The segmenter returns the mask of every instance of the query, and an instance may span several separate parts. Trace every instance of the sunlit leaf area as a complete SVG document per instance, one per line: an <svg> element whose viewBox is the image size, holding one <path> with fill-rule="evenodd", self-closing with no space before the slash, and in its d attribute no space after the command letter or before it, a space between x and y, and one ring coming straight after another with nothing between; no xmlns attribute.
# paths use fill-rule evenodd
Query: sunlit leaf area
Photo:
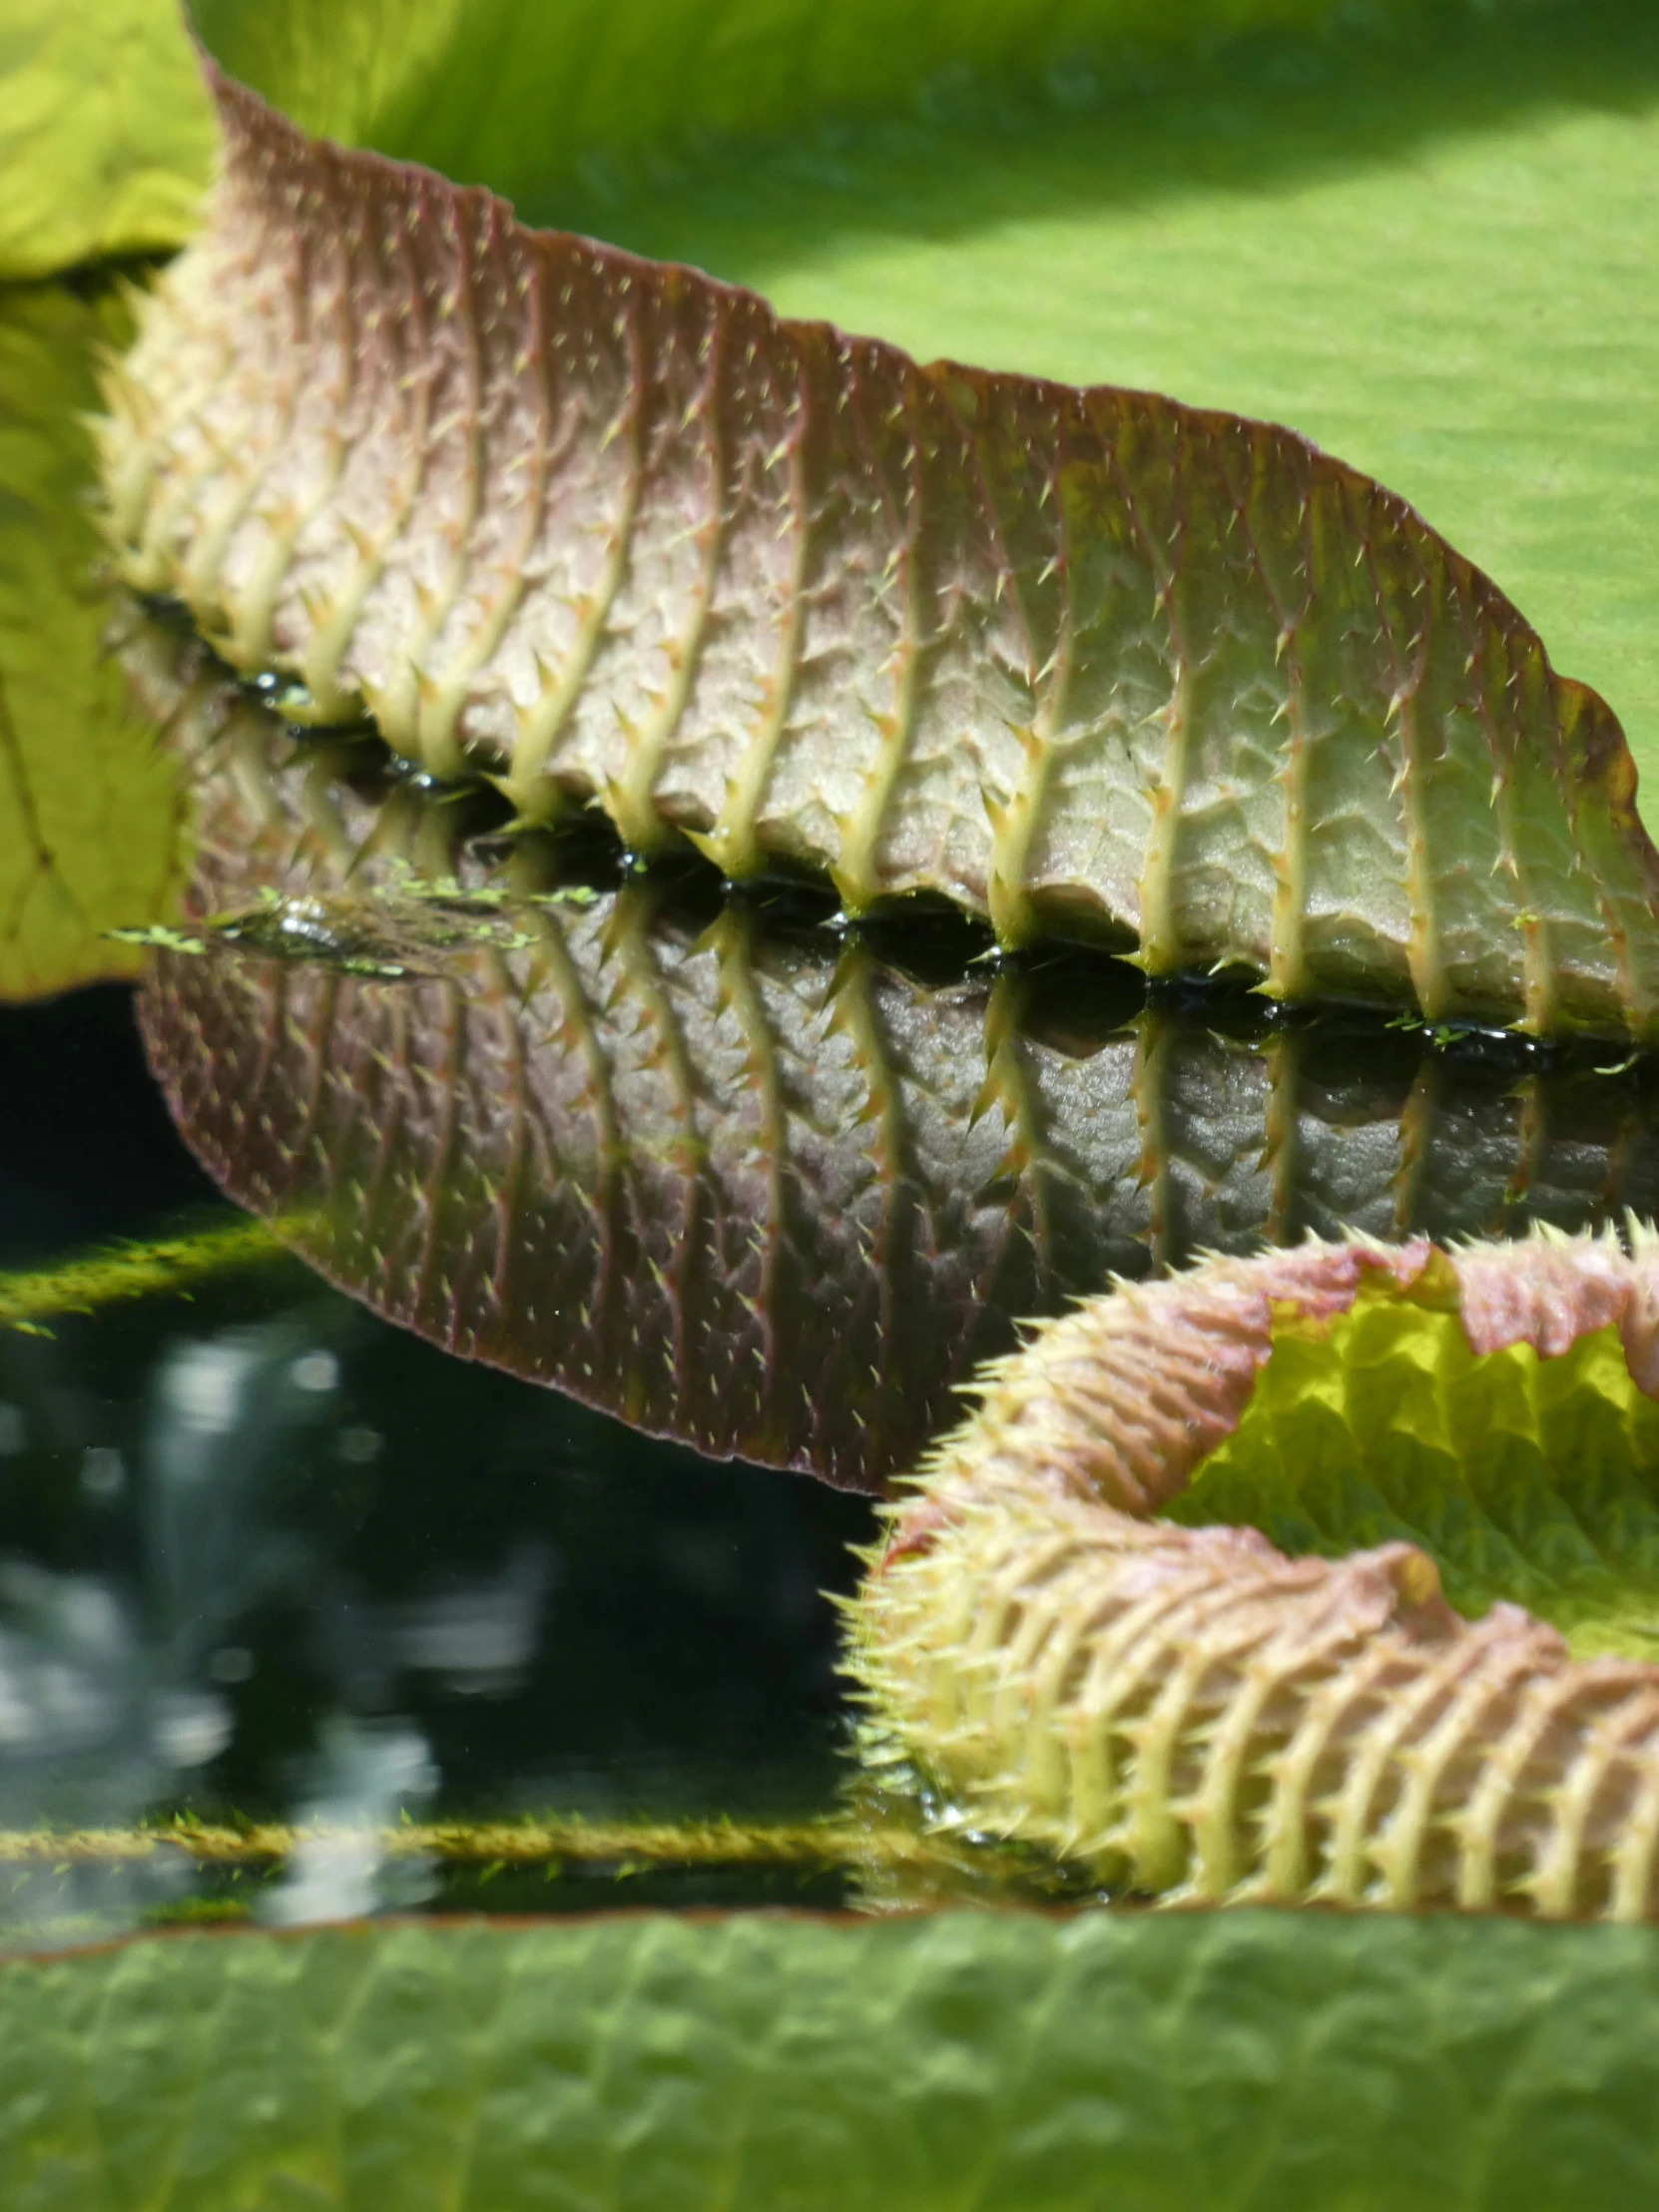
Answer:
<svg viewBox="0 0 1659 2212"><path fill-rule="evenodd" d="M1659 2201L1659 21L1641 0L15 0L0 24L0 2205L38 2212L1635 2212Z"/></svg>

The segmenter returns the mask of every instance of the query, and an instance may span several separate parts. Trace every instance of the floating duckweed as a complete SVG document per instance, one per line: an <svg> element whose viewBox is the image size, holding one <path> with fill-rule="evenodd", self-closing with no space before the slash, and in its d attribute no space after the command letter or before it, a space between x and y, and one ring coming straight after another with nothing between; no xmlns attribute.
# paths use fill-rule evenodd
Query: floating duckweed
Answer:
<svg viewBox="0 0 1659 2212"><path fill-rule="evenodd" d="M40 1323L61 1315L95 1311L114 1303L187 1291L192 1285L237 1268L258 1267L283 1255L284 1248L276 1229L263 1221L240 1218L190 1233L97 1251L48 1270L0 1275L0 1327L38 1333Z"/></svg>

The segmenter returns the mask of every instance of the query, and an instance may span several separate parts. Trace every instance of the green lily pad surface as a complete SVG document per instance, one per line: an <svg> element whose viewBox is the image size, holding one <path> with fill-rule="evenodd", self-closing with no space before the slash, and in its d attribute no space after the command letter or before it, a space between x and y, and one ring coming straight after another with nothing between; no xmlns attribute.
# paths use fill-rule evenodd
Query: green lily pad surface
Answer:
<svg viewBox="0 0 1659 2212"><path fill-rule="evenodd" d="M1247 1912L1163 1917L943 1914L887 1923L634 1917L544 1927L400 1926L290 1936L180 1936L0 1969L0 2196L33 2212L223 2212L253 2206L385 2212L1562 2212L1640 2206L1659 2193L1659 1937L1646 1931L1545 1930L1500 1922L1367 1921Z"/></svg>
<svg viewBox="0 0 1659 2212"><path fill-rule="evenodd" d="M9 0L0 27L0 279L37 276L103 256L149 252L174 246L188 230L212 168L214 133L210 110L193 63L177 0Z"/></svg>
<svg viewBox="0 0 1659 2212"><path fill-rule="evenodd" d="M126 708L123 674L102 648L108 610L94 574L102 546L89 502L94 472L84 416L95 408L94 357L125 334L125 312L111 293L87 300L59 288L0 289L0 1000L42 996L102 976L134 972L141 960L137 948L109 938L110 929L152 923L170 909L181 864L181 801L174 770Z"/></svg>
<svg viewBox="0 0 1659 2212"><path fill-rule="evenodd" d="M1287 1551L1335 1557L1399 1538L1420 1543L1437 1561L1450 1602L1474 1618L1498 1598L1520 1603L1563 1630L1577 1655L1659 1656L1659 1407L1633 1383L1615 1331L1607 1328L1583 1339L1567 1354L1547 1361L1520 1344L1475 1358L1457 1317L1361 1304L1323 1336L1278 1343L1238 1429L1211 1454L1169 1516L1186 1524L1250 1523Z"/></svg>
<svg viewBox="0 0 1659 2212"><path fill-rule="evenodd" d="M942 0L836 0L829 7L812 0L583 0L552 10L526 0L301 0L277 9L255 0L198 0L192 12L203 40L233 74L257 88L310 132L426 164L460 181L488 183L526 211L632 181L666 182L666 169L728 165L761 142L857 115L948 113L973 86L1012 84L1075 102L1105 75L1140 74L1154 57L1180 72L1213 44L1251 34L1315 34L1344 14L1334 0L1017 0L965 7ZM1460 0L1383 0L1383 19L1433 29L1462 14Z"/></svg>

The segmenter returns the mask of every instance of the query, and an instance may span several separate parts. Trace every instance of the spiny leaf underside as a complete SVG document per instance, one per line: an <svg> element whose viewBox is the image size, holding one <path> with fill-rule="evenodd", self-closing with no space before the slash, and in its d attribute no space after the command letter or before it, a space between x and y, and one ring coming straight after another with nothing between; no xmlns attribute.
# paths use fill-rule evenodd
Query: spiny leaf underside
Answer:
<svg viewBox="0 0 1659 2212"><path fill-rule="evenodd" d="M1596 1390L1611 1346L1632 1400L1626 1448L1650 1469L1659 1451L1659 1247L1644 1233L1632 1262L1609 1237L1462 1248L1319 1244L1250 1261L1216 1260L1172 1281L1090 1301L1003 1365L976 1415L947 1440L895 1516L853 1607L850 1663L869 1706L864 1748L874 1764L923 1771L948 1800L946 1823L1021 1839L1093 1865L1105 1879L1164 1896L1406 1907L1436 1905L1629 1920L1659 1917L1659 1666L1619 1657L1573 1660L1556 1630L1505 1602L1470 1624L1448 1607L1428 1555L1397 1540L1336 1560L1286 1557L1254 1529L1154 1518L1244 1426L1275 1346L1317 1341L1352 1317L1380 1308L1407 1362L1453 1317L1472 1361L1566 1361L1567 1383ZM1323 1372L1328 1392L1352 1381L1328 1346Z"/></svg>
<svg viewBox="0 0 1659 2212"><path fill-rule="evenodd" d="M186 1136L216 1177L341 1286L440 1345L562 1388L709 1452L798 1465L864 1487L904 1469L955 1415L954 1388L1012 1341L1015 1321L1194 1254L1358 1226L1380 1236L1512 1231L1539 1217L1574 1229L1659 1203L1659 1122L1638 1073L1463 1067L1399 1033L1374 1038L1363 1061L1316 1033L1226 1032L1164 1008L1134 1012L1089 963L920 984L863 942L772 926L742 901L677 902L652 880L560 891L551 840L469 841L454 802L346 772L361 748L290 736L172 631L141 621L121 649L136 694L186 764L200 828L187 926L206 953L158 951L141 1003L151 1058Z"/></svg>
<svg viewBox="0 0 1659 2212"><path fill-rule="evenodd" d="M1151 974L1242 966L1284 999L1322 994L1413 1004L1429 1017L1653 1035L1659 1028L1659 862L1636 816L1629 749L1603 701L1551 671L1542 643L1498 590L1394 496L1284 430L1142 394L913 362L891 346L778 318L752 293L563 235L528 232L489 194L303 137L250 94L214 75L227 151L206 232L157 284L136 349L110 376L104 446L112 532L132 582L181 595L234 666L295 676L317 720L369 710L392 747L439 775L492 774L527 821L593 801L641 853L690 835L732 878L797 865L829 875L851 913L905 891L938 891L989 920L1005 946L1055 932L1131 947Z"/></svg>

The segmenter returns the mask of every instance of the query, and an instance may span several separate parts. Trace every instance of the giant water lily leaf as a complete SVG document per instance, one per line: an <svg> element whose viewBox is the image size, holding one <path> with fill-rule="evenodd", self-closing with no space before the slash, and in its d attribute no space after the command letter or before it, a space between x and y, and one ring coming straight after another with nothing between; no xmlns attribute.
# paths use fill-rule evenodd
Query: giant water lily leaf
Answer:
<svg viewBox="0 0 1659 2212"><path fill-rule="evenodd" d="M191 229L213 162L214 128L175 0L9 0L0 32L0 280L37 276L96 258L173 248Z"/></svg>
<svg viewBox="0 0 1659 2212"><path fill-rule="evenodd" d="M711 874L673 884L584 877L594 855L477 828L477 806L415 787L360 738L295 739L174 630L135 620L122 651L136 690L188 767L201 835L181 950L160 950L140 1004L151 1056L186 1137L233 1197L267 1215L331 1279L437 1343L563 1388L710 1452L803 1466L865 1486L903 1470L952 1414L954 1390L1024 1318L1194 1253L1359 1226L1382 1236L1514 1231L1539 1218L1573 1229L1659 1205L1659 1117L1647 1078L1566 1063L1440 1054L1418 1036L1348 1023L1286 1033L1228 1010L1148 1008L1128 971L1077 959L997 975L959 964L973 940L936 944L931 978L883 958L907 936L843 942L800 914L722 898Z"/></svg>
<svg viewBox="0 0 1659 2212"><path fill-rule="evenodd" d="M1618 1342L1600 1333L1572 1357L1540 1361L1519 1349L1479 1359L1447 1316L1395 1318L1368 1308L1315 1340L1288 1341L1276 1351L1241 1429L1213 1454L1173 1512L1187 1524L1249 1522L1290 1552L1335 1556L1399 1538L1426 1546L1440 1564L1448 1597L1464 1614L1480 1616L1498 1599L1523 1603L1569 1633L1574 1650L1659 1658L1659 1413L1632 1383Z"/></svg>
<svg viewBox="0 0 1659 2212"><path fill-rule="evenodd" d="M1209 42L1253 31L1315 31L1342 11L1329 0L1082 0L1059 14L1026 0L981 13L936 8L900 23L865 0L843 0L830 12L797 1L758 12L740 0L638 0L631 7L547 9L531 0L348 0L272 8L252 0L13 0L0 53L0 278L46 274L100 255L174 248L190 235L212 164L212 118L196 79L186 21L231 70L312 131L407 158L533 203L606 188L734 139L740 145L859 112L919 114L978 78L1039 88L1054 76L1063 100L1086 95L1094 68L1161 50L1180 68ZM1413 26L1455 20L1455 0L1391 0L1388 17Z"/></svg>
<svg viewBox="0 0 1659 2212"><path fill-rule="evenodd" d="M209 0L199 18L216 52L305 126L505 191L529 220L575 227L754 285L786 311L892 337L921 359L941 355L1083 383L1111 381L1289 423L1404 495L1515 598L1564 670L1601 690L1631 733L1638 761L1658 763L1659 651L1648 615L1649 551L1659 533L1659 463L1649 402L1659 353L1652 301L1659 28L1641 0L1579 0L1574 6L1372 9L1395 34L1257 39L1208 66L1191 48L1216 31L1318 30L1337 10L1179 6L868 13L848 0L832 9L601 9L575 22L505 0L485 11L438 5L266 8ZM754 141L787 125L789 150L770 158ZM860 128L856 111L891 97L888 120Z"/></svg>
<svg viewBox="0 0 1659 2212"><path fill-rule="evenodd" d="M105 975L133 972L139 956L106 932L156 922L171 906L182 861L179 788L174 770L126 708L124 681L101 647L106 611L93 573L102 549L90 506L93 467L85 417L95 405L94 354L126 333L125 312L109 297L89 301L59 289L0 290L0 999L36 997Z"/></svg>
<svg viewBox="0 0 1659 2212"><path fill-rule="evenodd" d="M1654 28L1645 10L1609 5L1462 23L1454 9L1405 10L1392 47L1340 36L1230 57L1218 71L1187 58L1127 98L1118 11L1072 13L1032 35L1008 10L982 32L950 15L865 40L852 12L728 21L701 10L683 38L669 9L638 20L609 11L580 26L529 10L524 50L514 9L453 19L432 1L387 16L364 5L274 11L215 6L203 18L210 41L308 120L518 191L529 209L756 281L787 307L897 335L916 350L1153 387L1294 422L1405 493L1516 595L1563 669L1595 681L1634 731L1639 759L1655 686L1645 609L1656 472L1647 432L1653 348L1645 313ZM693 126L670 188L605 199L603 150L630 113L646 118L656 65ZM928 120L814 134L770 161L752 142L783 120L810 119L802 86L855 108L928 84ZM1005 85L1047 78L1048 99L999 97L950 122L964 80L937 71L978 55ZM582 81L581 115L555 130L535 59L559 85ZM1159 11L1178 37L1214 27L1202 10ZM714 121L752 141L718 151L696 133ZM1006 71L981 37L1013 39L1021 69ZM557 155L580 140L577 175ZM626 102L597 97L626 78ZM532 130L514 102L535 97Z"/></svg>
<svg viewBox="0 0 1659 2212"><path fill-rule="evenodd" d="M1213 1260L1170 1282L1090 1300L1000 1366L977 1412L939 1445L901 1504L852 1611L852 1662L867 1695L866 1756L934 1785L943 1825L1038 1845L1132 1890L1211 1899L1523 1911L1558 1917L1659 1920L1659 1675L1652 1624L1659 1590L1659 1238L1638 1232L1632 1258L1610 1237L1460 1248L1316 1243L1247 1261ZM1253 1478L1269 1491L1393 1486L1482 1598L1518 1563L1538 1594L1594 1628L1593 1648L1629 1641L1632 1600L1645 1600L1645 1658L1573 1657L1556 1629L1513 1603L1490 1604L1472 1624L1448 1604L1432 1557L1397 1534L1335 1560L1286 1556L1255 1529L1213 1522L1248 1499Z"/></svg>
<svg viewBox="0 0 1659 2212"><path fill-rule="evenodd" d="M753 295L559 235L526 232L499 201L304 137L244 90L214 77L227 154L203 236L158 282L130 357L110 382L104 469L121 563L140 588L178 593L238 668L296 677L313 721L369 710L389 744L438 776L491 773L528 822L596 802L639 852L689 836L733 878L804 866L831 879L847 911L920 890L987 917L1005 948L1055 933L1129 945L1152 975L1245 968L1276 998L1340 995L1531 1028L1659 1034L1659 859L1634 812L1635 773L1620 729L1598 695L1560 678L1511 603L1394 497L1283 430L1103 385L1083 390L938 363L774 315Z"/></svg>
<svg viewBox="0 0 1659 2212"><path fill-rule="evenodd" d="M353 2212L517 2212L556 2203L611 2208L935 2212L970 2202L988 2212L1565 2212L1650 2202L1659 2186L1652 2116L1659 2087L1659 1939L1649 1930L1544 1930L1508 1923L1370 1923L1265 1913L1122 1918L1096 1912L1073 1919L958 1913L887 1922L608 1919L543 1927L407 1927L288 1936L178 1936L0 1969L0 2180L8 2201L96 2212L289 2202Z"/></svg>

